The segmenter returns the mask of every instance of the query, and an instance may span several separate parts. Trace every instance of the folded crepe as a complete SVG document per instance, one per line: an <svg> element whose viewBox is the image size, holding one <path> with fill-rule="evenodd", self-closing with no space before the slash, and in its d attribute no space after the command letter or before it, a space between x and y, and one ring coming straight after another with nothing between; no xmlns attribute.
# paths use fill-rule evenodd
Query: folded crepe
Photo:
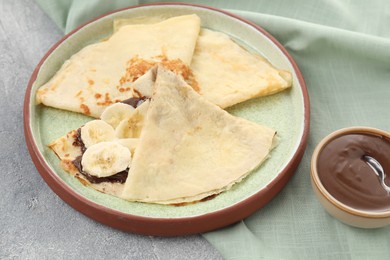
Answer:
<svg viewBox="0 0 390 260"><path fill-rule="evenodd" d="M79 130L73 130L66 135L59 138L48 145L50 149L52 149L60 159L60 165L65 171L79 180L83 185L92 187L94 189L103 193L119 197L122 192L124 187L123 182L120 182L118 176L116 176L116 180L112 179L111 180L107 179L101 180L97 179L93 179L89 176L83 175L80 171L80 160L82 155L84 151L84 147L80 142L80 137ZM79 167L75 167L78 163Z"/></svg>
<svg viewBox="0 0 390 260"><path fill-rule="evenodd" d="M261 164L268 156L274 142L275 130L231 115L198 94L178 75L160 66L158 70L154 69L149 72L152 76L138 79L153 85L151 102L145 101L126 116L122 106L115 104L107 108L102 115L102 120L94 120L54 141L49 146L61 160L61 165L65 171L76 177L83 183L101 192L133 201L164 204L177 204L194 202L229 189L234 184L240 181ZM101 169L113 162L112 157L101 164L100 159L82 164L88 151L97 151L97 145L115 145L116 149L107 150L115 155L115 159L122 158L130 155L118 154L119 144L129 149L131 153L127 169L106 177L96 177L96 173L87 171L83 166L97 166ZM104 120L113 126L111 130L103 129L104 124ZM127 129L128 133L123 136L123 129ZM93 123L100 123L92 128ZM115 118L119 120L109 120Z"/></svg>
<svg viewBox="0 0 390 260"><path fill-rule="evenodd" d="M187 203L200 200L228 189L234 184L240 181L261 164L267 157L271 149L275 134L275 130L231 115L195 92L189 85L174 73L166 69L159 67L153 93L138 144L133 157L132 162L122 195L125 200L153 203L168 204Z"/></svg>
<svg viewBox="0 0 390 260"><path fill-rule="evenodd" d="M257 97L264 96L276 93L291 87L292 81L290 72L279 70L272 66L267 60L260 56L249 52L236 43L226 34L206 29L202 29L196 43L196 47L190 67L200 89L199 94L203 95L209 101L223 108L229 107L238 103Z"/></svg>
<svg viewBox="0 0 390 260"><path fill-rule="evenodd" d="M50 81L38 89L36 97L37 103L42 103L47 106L81 113L95 117L99 117L104 109L111 104L138 95L134 91L131 83L144 74L150 68L147 63L141 61L145 60L153 62L157 62L162 60L179 61L186 65L190 64L200 28L200 18L195 15L185 15L171 18L156 24L140 24L123 26L107 40L87 46L67 60Z"/></svg>

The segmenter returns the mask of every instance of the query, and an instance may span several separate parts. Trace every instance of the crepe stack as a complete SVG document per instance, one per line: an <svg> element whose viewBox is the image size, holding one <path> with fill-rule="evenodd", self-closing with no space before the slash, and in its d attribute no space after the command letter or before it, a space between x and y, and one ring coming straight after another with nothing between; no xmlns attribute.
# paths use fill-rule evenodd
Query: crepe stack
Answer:
<svg viewBox="0 0 390 260"><path fill-rule="evenodd" d="M222 33L200 28L200 19L195 15L185 15L154 23L123 25L109 40L88 46L71 57L54 76L51 80L37 90L37 103L88 115L97 118L49 144L50 148L57 154L65 171L75 176L84 184L104 193L116 196L129 201L164 204L184 204L196 202L230 189L235 183L239 182L255 169L267 158L275 142L276 130L231 115L222 109L252 98L276 93L291 86L291 73L275 68L263 58L248 52Z"/></svg>
<svg viewBox="0 0 390 260"><path fill-rule="evenodd" d="M225 34L205 29L201 29L199 16L193 15L186 15L167 19L158 23L148 24L131 24L120 27L108 40L87 46L77 53L73 55L49 81L38 89L36 97L37 103L57 108L85 114L93 117L98 118L106 107L114 103L133 97L139 97L140 95L133 83L157 63L164 62L166 66L177 73L182 75L193 88L211 102L221 107L225 108L252 98L272 94L283 90L291 86L291 73L276 69L263 58L257 55L253 55L234 42Z"/></svg>

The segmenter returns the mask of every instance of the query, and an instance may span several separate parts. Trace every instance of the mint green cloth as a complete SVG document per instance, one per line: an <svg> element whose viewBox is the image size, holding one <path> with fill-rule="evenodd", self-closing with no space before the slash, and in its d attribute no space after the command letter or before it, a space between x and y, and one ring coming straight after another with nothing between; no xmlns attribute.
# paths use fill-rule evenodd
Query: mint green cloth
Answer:
<svg viewBox="0 0 390 260"><path fill-rule="evenodd" d="M372 230L354 228L341 223L326 213L315 197L310 184L310 161L313 150L320 140L332 131L344 127L359 125L377 127L390 132L390 4L387 0L367 1L362 0L348 1L325 0L313 1L296 0L292 1L283 0L221 1L193 1L193 3L205 4L224 9L244 17L263 27L284 45L298 64L307 83L311 104L311 130L307 149L303 159L295 175L282 192L265 207L246 219L234 225L202 235L217 248L226 259L390 259L390 227ZM80 24L98 15L117 8L155 1L115 0L89 0L83 1L61 0L37 0L43 8L63 31L68 32Z"/></svg>

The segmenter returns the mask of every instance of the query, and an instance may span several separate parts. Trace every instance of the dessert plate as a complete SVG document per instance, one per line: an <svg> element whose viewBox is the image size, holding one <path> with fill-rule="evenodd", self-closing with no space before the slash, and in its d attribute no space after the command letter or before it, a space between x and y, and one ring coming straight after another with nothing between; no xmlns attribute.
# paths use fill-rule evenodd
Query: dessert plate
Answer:
<svg viewBox="0 0 390 260"><path fill-rule="evenodd" d="M292 176L302 157L305 149L309 130L309 98L303 77L297 65L281 44L262 28L242 18L227 12L210 7L187 4L160 3L126 8L106 14L81 26L65 36L51 48L39 63L32 75L25 95L24 110L24 128L27 145L33 161L42 177L56 194L77 210L89 217L104 224L126 231L150 235L172 236L204 232L220 228L238 221L248 216L268 203L286 184ZM86 45L105 39L113 33L113 21L117 19L141 17L141 19L158 16L167 18L186 14L197 14L201 19L203 27L226 33L242 46L252 52L260 54L266 58L277 68L288 70L293 74L293 88L274 95L250 100L229 108L227 112L276 129L279 137L279 144L271 153L271 157L256 170L241 182L235 185L228 191L221 194L210 200L184 206L172 206L130 202L98 192L81 184L78 180L63 171L55 154L48 148L47 144L92 119L83 115L42 106L35 104L35 95L37 88L49 80L65 61Z"/></svg>

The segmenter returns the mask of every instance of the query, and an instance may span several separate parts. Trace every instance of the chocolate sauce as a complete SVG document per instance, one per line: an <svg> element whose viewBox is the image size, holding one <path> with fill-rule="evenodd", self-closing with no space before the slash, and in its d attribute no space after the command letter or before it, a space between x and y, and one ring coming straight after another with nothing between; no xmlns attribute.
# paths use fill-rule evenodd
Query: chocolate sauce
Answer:
<svg viewBox="0 0 390 260"><path fill-rule="evenodd" d="M381 212L390 210L390 194L382 187L380 179L364 159L363 156L367 155L376 159L382 166L387 177L384 182L390 186L390 139L384 136L364 134L348 134L335 138L329 142L318 155L317 164L317 169L320 180L327 191L334 197L341 202L355 209Z"/></svg>
<svg viewBox="0 0 390 260"><path fill-rule="evenodd" d="M125 183L126 180L128 175L128 168L124 171L119 172L114 175L106 177L96 177L91 175L86 172L83 171L81 163L82 156L78 156L74 161L73 159L73 163L78 170L86 179L92 183L112 182L123 183Z"/></svg>
<svg viewBox="0 0 390 260"><path fill-rule="evenodd" d="M86 149L85 145L81 138L81 128L78 128L77 131L77 133L75 137L75 141L73 142L73 146L79 146L81 150L82 154L83 153L87 150Z"/></svg>
<svg viewBox="0 0 390 260"><path fill-rule="evenodd" d="M218 196L220 194L215 194L208 196L200 200L191 202L186 202L178 203L170 204L173 206L184 206L197 203L199 202L203 202L206 201L211 200Z"/></svg>
<svg viewBox="0 0 390 260"><path fill-rule="evenodd" d="M147 98L145 97L136 98L138 97L133 97L122 101L120 102L126 104L127 104L135 108L136 108L141 105L141 104L147 100Z"/></svg>

